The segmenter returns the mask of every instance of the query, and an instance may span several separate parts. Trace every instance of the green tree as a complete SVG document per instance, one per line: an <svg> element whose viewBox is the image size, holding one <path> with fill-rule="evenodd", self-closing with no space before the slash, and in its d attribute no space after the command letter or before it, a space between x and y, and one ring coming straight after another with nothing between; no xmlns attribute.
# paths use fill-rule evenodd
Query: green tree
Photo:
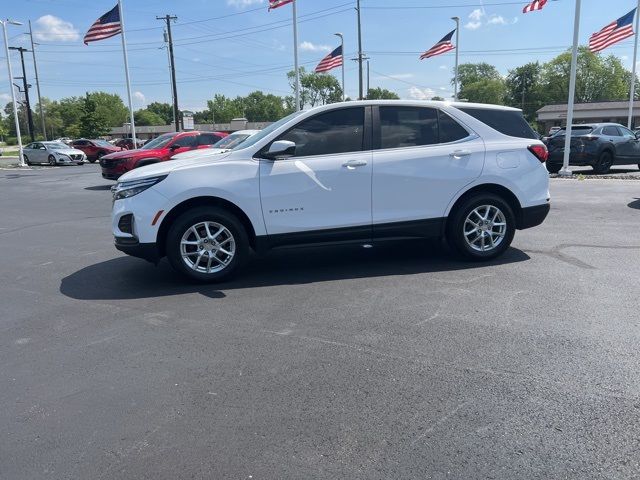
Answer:
<svg viewBox="0 0 640 480"><path fill-rule="evenodd" d="M87 138L96 138L104 135L108 133L110 129L106 120L99 112L94 97L87 93L84 99L83 106L83 113L80 119L80 136Z"/></svg>
<svg viewBox="0 0 640 480"><path fill-rule="evenodd" d="M469 63L460 65L458 71L458 77L460 85L459 98L473 102L499 104L504 104L506 93L506 88L505 81L494 66L486 63L481 63L473 64ZM454 83L454 78L451 83Z"/></svg>
<svg viewBox="0 0 640 480"><path fill-rule="evenodd" d="M370 88L368 91L367 99L371 100L386 99L401 99L396 93L389 90L378 87L374 88Z"/></svg>
<svg viewBox="0 0 640 480"><path fill-rule="evenodd" d="M307 105L311 107L339 102L342 100L342 90L339 82L334 76L326 74L320 74L313 72L307 72L304 67L299 67L300 85L300 103L301 108ZM287 75L291 88L295 93L295 71L290 71Z"/></svg>
<svg viewBox="0 0 640 480"><path fill-rule="evenodd" d="M147 105L146 110L154 113L160 116L163 120L165 125L169 125L174 120L173 115L173 109L172 105L168 103L153 102Z"/></svg>
<svg viewBox="0 0 640 480"><path fill-rule="evenodd" d="M258 122L273 121L285 116L285 104L281 97L271 94L265 94L260 91L255 91L242 99L243 110L248 121L253 122Z"/></svg>
<svg viewBox="0 0 640 480"><path fill-rule="evenodd" d="M129 111L119 95L100 91L88 93L88 95L96 106L95 111L104 121L109 127L122 126L129 118Z"/></svg>
<svg viewBox="0 0 640 480"><path fill-rule="evenodd" d="M592 52L585 46L579 48L577 67L576 88L576 102L585 102L619 100L624 100L628 96L631 74L623 66L619 58L611 55L606 57ZM541 75L541 84L540 95L544 103L566 103L568 96L571 56L571 52L565 52L543 65Z"/></svg>
<svg viewBox="0 0 640 480"><path fill-rule="evenodd" d="M507 90L506 99L508 105L515 107L521 108L527 120L534 121L536 111L544 105L543 98L543 89L541 85L541 79L542 67L539 62L531 62L521 66L510 70L505 82Z"/></svg>
<svg viewBox="0 0 640 480"><path fill-rule="evenodd" d="M135 112L134 115L135 124L138 126L145 126L164 125L166 124L163 118L158 114L147 109L142 109Z"/></svg>
<svg viewBox="0 0 640 480"><path fill-rule="evenodd" d="M436 101L445 101L445 98L444 98L440 96L435 96L431 98L431 100Z"/></svg>
<svg viewBox="0 0 640 480"><path fill-rule="evenodd" d="M214 120L217 123L229 123L234 118L238 118L243 117L242 103L237 99L232 99L220 94L215 94L213 99L207 101L207 118Z"/></svg>

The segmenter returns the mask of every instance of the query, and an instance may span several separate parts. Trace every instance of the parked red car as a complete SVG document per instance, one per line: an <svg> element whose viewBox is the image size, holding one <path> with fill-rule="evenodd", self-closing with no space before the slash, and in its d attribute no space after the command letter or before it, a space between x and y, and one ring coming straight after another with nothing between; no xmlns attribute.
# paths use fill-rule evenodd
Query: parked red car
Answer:
<svg viewBox="0 0 640 480"><path fill-rule="evenodd" d="M152 140L139 149L133 150L127 150L107 155L100 159L102 170L102 178L116 180L125 173L135 168L150 164L169 160L174 155L191 150L208 148L229 134L219 132L194 132L167 133Z"/></svg>
<svg viewBox="0 0 640 480"><path fill-rule="evenodd" d="M114 145L123 149L129 150L134 149L133 143L133 139L131 138L122 138L115 142L114 141ZM137 139L136 144L137 144L137 148L141 148L145 143L143 140Z"/></svg>
<svg viewBox="0 0 640 480"><path fill-rule="evenodd" d="M89 162L93 163L106 155L113 153L122 151L124 149L113 145L105 140L97 139L78 139L71 142L73 148L83 151L86 155Z"/></svg>

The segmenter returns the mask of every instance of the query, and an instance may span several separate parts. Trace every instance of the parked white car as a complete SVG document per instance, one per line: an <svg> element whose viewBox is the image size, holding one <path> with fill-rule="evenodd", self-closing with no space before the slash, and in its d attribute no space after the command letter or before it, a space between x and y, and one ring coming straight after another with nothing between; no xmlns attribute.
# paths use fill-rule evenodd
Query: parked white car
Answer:
<svg viewBox="0 0 640 480"><path fill-rule="evenodd" d="M223 138L211 146L211 148L194 150L177 154L171 157L171 160L181 160L206 157L208 158L219 154L224 153L237 147L248 138L260 132L260 130L242 130L233 133Z"/></svg>
<svg viewBox="0 0 640 480"><path fill-rule="evenodd" d="M81 150L75 149L62 142L56 141L44 141L42 142L33 142L24 147L23 152L23 156L25 161L28 165L42 163L47 163L52 166L61 164L74 165L83 165L87 159L85 154Z"/></svg>
<svg viewBox="0 0 640 480"><path fill-rule="evenodd" d="M250 249L260 252L280 246L325 243L373 243L383 239L443 237L465 258L484 261L500 255L510 246L516 230L537 226L550 212L549 182L544 163L548 152L517 109L481 104L413 101L360 101L328 105L293 114L273 124L213 162L198 159L164 162L136 169L123 175L113 189L112 227L117 250L155 262L165 255L175 270L197 281L219 281L228 277L247 259Z"/></svg>

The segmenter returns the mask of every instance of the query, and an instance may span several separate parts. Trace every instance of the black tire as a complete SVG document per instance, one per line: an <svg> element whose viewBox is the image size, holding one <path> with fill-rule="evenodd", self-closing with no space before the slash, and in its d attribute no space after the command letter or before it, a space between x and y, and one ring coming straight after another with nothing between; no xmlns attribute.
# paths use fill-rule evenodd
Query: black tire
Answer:
<svg viewBox="0 0 640 480"><path fill-rule="evenodd" d="M23 158L26 165L30 166L32 165L27 156L23 154Z"/></svg>
<svg viewBox="0 0 640 480"><path fill-rule="evenodd" d="M549 173L555 174L559 172L562 167L562 165L556 164L549 164L547 161L546 166L546 167Z"/></svg>
<svg viewBox="0 0 640 480"><path fill-rule="evenodd" d="M100 160L105 154L105 152L101 152L103 151L99 152L98 152L97 156L97 160Z"/></svg>
<svg viewBox="0 0 640 480"><path fill-rule="evenodd" d="M222 208L214 207L196 207L180 215L173 223L168 232L166 240L166 255L172 267L182 275L197 282L208 283L220 282L229 278L246 262L249 254L249 243L247 233L241 222L232 214ZM182 254L181 245L182 237L192 228L202 222L213 222L225 228L228 232L222 234L224 239L222 243L230 238L225 235L229 232L235 245L235 253L227 265L223 267L220 271L208 273L196 270L191 266L187 265L186 261L197 262L197 253L184 260ZM190 252L202 251L201 247L188 246ZM228 260L228 256L223 253L215 252L214 257L221 255L222 260ZM205 252L202 259L209 258L211 252ZM199 226L200 233L204 235L204 226ZM211 266L215 267L212 261Z"/></svg>
<svg viewBox="0 0 640 480"><path fill-rule="evenodd" d="M612 165L613 165L614 159L613 155L609 151L605 151L601 153L601 154L596 164L592 166L594 173L599 174L605 174L609 172Z"/></svg>
<svg viewBox="0 0 640 480"><path fill-rule="evenodd" d="M48 160L48 162L50 166L55 166L57 163L55 157L53 155L49 155Z"/></svg>
<svg viewBox="0 0 640 480"><path fill-rule="evenodd" d="M447 239L450 247L466 259L477 261L484 261L492 259L504 253L509 247L514 237L516 226L515 216L512 209L504 199L497 195L489 193L479 193L471 196L458 205L449 217L447 224ZM474 249L467 240L464 233L467 219L477 207L489 206L497 209L501 212L506 224L504 235L496 247L483 251ZM482 235L488 238L484 231Z"/></svg>

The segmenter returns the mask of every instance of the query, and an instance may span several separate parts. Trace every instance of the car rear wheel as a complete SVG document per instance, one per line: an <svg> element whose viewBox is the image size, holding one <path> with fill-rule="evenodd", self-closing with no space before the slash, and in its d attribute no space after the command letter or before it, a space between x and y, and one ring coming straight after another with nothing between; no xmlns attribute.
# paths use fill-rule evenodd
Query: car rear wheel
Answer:
<svg viewBox="0 0 640 480"><path fill-rule="evenodd" d="M25 163L30 166L31 164L31 163L27 156L23 154L23 158Z"/></svg>
<svg viewBox="0 0 640 480"><path fill-rule="evenodd" d="M53 155L49 155L48 160L49 165L54 166L55 166L57 162L56 161L55 157Z"/></svg>
<svg viewBox="0 0 640 480"><path fill-rule="evenodd" d="M447 238L452 248L465 258L478 261L492 259L500 255L511 245L515 232L515 217L511 208L501 197L488 193L481 193L470 197L457 207L449 219L447 227Z"/></svg>
<svg viewBox="0 0 640 480"><path fill-rule="evenodd" d="M547 161L546 165L548 172L554 174L559 172L562 167L561 165L557 164L549 164Z"/></svg>
<svg viewBox="0 0 640 480"><path fill-rule="evenodd" d="M235 216L220 208L214 207L198 207L186 212L176 219L167 234L166 249L167 258L174 269L186 277L199 282L218 282L228 279L247 260L249 249L249 244L246 232L242 224Z"/></svg>
<svg viewBox="0 0 640 480"><path fill-rule="evenodd" d="M609 172L614 160L613 155L609 152L605 150L600 156L597 162L593 167L593 171L597 174L605 174Z"/></svg>

